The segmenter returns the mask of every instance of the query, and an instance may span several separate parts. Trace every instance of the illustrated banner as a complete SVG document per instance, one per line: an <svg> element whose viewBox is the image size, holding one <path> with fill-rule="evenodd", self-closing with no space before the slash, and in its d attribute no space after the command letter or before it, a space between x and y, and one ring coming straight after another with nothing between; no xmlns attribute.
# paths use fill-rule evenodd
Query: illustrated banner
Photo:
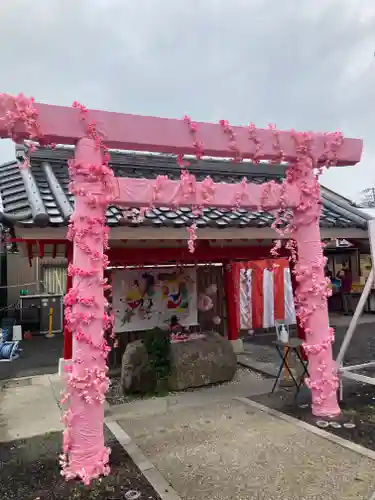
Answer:
<svg viewBox="0 0 375 500"><path fill-rule="evenodd" d="M147 330L158 327L162 328L168 326L172 316L177 316L179 323L184 326L189 326L198 324L197 301L196 268L190 268L177 269L171 268L153 268L151 269L133 269L115 270L113 274L113 310L115 317L115 332L121 332Z"/></svg>

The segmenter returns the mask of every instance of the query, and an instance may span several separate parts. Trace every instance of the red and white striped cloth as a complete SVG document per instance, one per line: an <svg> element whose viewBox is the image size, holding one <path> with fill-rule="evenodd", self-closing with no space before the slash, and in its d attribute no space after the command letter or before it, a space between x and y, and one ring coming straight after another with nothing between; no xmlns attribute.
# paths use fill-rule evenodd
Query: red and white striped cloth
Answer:
<svg viewBox="0 0 375 500"><path fill-rule="evenodd" d="M239 285L239 296L238 296L240 328L248 330L262 328L269 328L275 326L275 320L284 321L288 324L296 324L296 318L291 278L289 263L287 259L271 259L255 261L236 263L236 274Z"/></svg>

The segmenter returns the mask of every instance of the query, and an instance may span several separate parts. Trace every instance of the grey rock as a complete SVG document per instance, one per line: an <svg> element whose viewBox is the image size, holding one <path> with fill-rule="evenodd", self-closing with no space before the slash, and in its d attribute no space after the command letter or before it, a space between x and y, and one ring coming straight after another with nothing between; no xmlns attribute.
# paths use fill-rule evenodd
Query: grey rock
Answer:
<svg viewBox="0 0 375 500"><path fill-rule="evenodd" d="M169 378L169 389L175 391L198 387L221 382L226 382L232 380L236 372L237 366L237 358L230 343L227 339L216 333L212 332L206 334L203 338L191 340L186 342L174 343L171 346L171 374Z"/></svg>
<svg viewBox="0 0 375 500"><path fill-rule="evenodd" d="M168 380L168 390L176 391L203 386L216 383L231 381L236 373L237 365L237 358L229 341L216 333L207 333L205 337L184 342L171 343L171 374ZM155 376L150 368L148 354L145 346L142 341L136 341L128 344L122 359L121 384L124 394L133 393L146 393L155 391L156 385Z"/></svg>
<svg viewBox="0 0 375 500"><path fill-rule="evenodd" d="M121 380L121 384L124 394L133 393L143 393L154 392L156 385L156 379L149 365L149 357L145 346L141 339L128 344L122 358Z"/></svg>

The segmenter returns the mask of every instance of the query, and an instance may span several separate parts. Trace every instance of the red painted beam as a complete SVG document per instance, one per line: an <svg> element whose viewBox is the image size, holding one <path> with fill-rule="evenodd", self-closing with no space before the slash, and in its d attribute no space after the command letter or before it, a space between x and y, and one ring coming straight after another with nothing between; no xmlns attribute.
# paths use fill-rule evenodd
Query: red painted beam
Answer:
<svg viewBox="0 0 375 500"><path fill-rule="evenodd" d="M117 113L93 110L89 110L88 120L96 122L97 130L104 136L107 147L117 149L163 153L188 154L195 155L194 141L202 142L205 156L232 158L234 153L230 146L230 139L219 124L197 122L197 132L193 138L188 124L182 119L170 119ZM77 108L50 105L36 103L35 107L39 113L38 123L46 141L52 143L73 145L85 133L85 123L81 120L80 113ZM275 147L275 131L268 129L256 129L256 138L260 145L259 158L265 160L278 160L282 149L286 161L294 161L297 155L295 141L289 131L280 131L278 137L278 143L281 147ZM352 165L360 162L362 151L362 140L349 138L344 140L342 147L338 150L338 165ZM233 131L236 137L236 146L244 158L252 158L256 150L255 141L251 139L248 127L234 127ZM312 152L315 158L320 158L326 150L327 137L323 134L313 134ZM6 121L1 119L7 111L2 104L0 99L0 137L6 138L8 134L6 127ZM27 138L26 132L22 129L23 125L19 124L17 131L21 137Z"/></svg>
<svg viewBox="0 0 375 500"><path fill-rule="evenodd" d="M28 242L30 243L27 243L27 250L29 266L32 267L33 253L32 243Z"/></svg>
<svg viewBox="0 0 375 500"><path fill-rule="evenodd" d="M65 258L69 260L69 255L70 251L73 252L70 249L71 244L69 243L71 242L66 242L65 245Z"/></svg>
<svg viewBox="0 0 375 500"><path fill-rule="evenodd" d="M45 243L43 241L39 241L38 244L39 248L39 252L40 258L42 258L43 260L45 253Z"/></svg>
<svg viewBox="0 0 375 500"><path fill-rule="evenodd" d="M271 247L212 247L206 248L198 245L194 253L190 253L187 247L179 248L111 248L107 252L111 265L150 265L174 263L183 263L187 264L202 263L219 263L229 260L245 261L265 258L269 258ZM288 255L283 251L279 253L282 256Z"/></svg>
<svg viewBox="0 0 375 500"><path fill-rule="evenodd" d="M186 246L182 247L160 248L139 247L110 248L107 252L111 264L122 265L134 265L171 263L175 262L184 263L195 263L200 262L205 263L216 262L218 263L229 260L245 261L265 258L270 258L271 247L263 246L230 246L226 247L216 246L210 246L209 242L205 240L198 240L195 252L191 254ZM10 238L9 242L24 243L29 246L32 259L32 244L36 243L40 240L17 238ZM59 244L66 244L66 240L43 240L44 243ZM288 256L287 252L283 249L279 250L280 256Z"/></svg>
<svg viewBox="0 0 375 500"><path fill-rule="evenodd" d="M9 238L8 242L13 243L23 243L38 244L42 241L44 245L49 244L53 245L56 244L66 244L67 240L65 239L41 239L14 237L16 238Z"/></svg>

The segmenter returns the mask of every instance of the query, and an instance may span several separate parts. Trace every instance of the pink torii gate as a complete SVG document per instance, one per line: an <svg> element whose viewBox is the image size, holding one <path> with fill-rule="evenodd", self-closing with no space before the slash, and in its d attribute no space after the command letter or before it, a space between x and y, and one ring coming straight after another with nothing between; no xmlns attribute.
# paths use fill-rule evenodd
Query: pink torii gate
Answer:
<svg viewBox="0 0 375 500"><path fill-rule="evenodd" d="M100 111L88 111L77 103L70 108L35 103L21 95L16 97L2 94L0 98L0 137L11 137L18 142L31 138L44 146L54 143L76 145L75 160L70 164L71 190L75 197L75 208L67 235L74 243L74 257L68 273L73 277L73 287L65 298L66 320L73 334L73 358L68 379L67 399L71 405L65 415L64 452L61 458L64 473L67 478L79 477L88 485L93 478L109 473L108 464L109 450L105 447L103 433L104 411L104 395L108 386L106 359L108 348L102 335L111 320L106 314L103 290L107 285L103 277L103 270L107 264L108 230L105 226L105 212L109 203L127 207L186 206L200 210L206 206L227 208L242 207L249 209L271 211L289 209L294 213L289 222L291 258L296 260L296 277L299 284L296 293L296 309L307 335L304 347L309 359L310 378L307 382L312 391L312 412L318 416L333 416L340 413L337 398L338 379L331 349L333 333L329 326L327 306L327 284L324 275L324 261L319 228L320 190L317 178L322 165L354 165L361 159L362 140L344 138L339 134L298 134L294 132L277 131L273 125L267 130L250 127L232 127L225 121L215 124L192 122L187 116L183 120L146 117ZM276 163L285 162L289 165L285 181L281 185L271 182L260 185L248 184L245 179L239 184L214 183L210 177L199 183L185 168L183 154L229 158ZM176 154L181 168L181 181L172 181L160 175L156 180L115 178L108 164L109 156L106 148ZM190 228L190 249L194 250L194 228ZM276 225L282 220L277 216Z"/></svg>

